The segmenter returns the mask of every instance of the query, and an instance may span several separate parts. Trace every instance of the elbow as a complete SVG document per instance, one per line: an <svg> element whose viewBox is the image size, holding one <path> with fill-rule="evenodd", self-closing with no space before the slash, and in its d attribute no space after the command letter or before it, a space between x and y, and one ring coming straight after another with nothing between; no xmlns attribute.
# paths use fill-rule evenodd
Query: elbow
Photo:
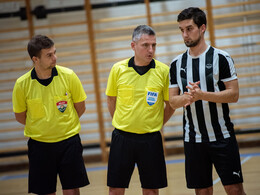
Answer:
<svg viewBox="0 0 260 195"><path fill-rule="evenodd" d="M236 95L233 100L233 103L237 103L239 98L239 95Z"/></svg>
<svg viewBox="0 0 260 195"><path fill-rule="evenodd" d="M234 103L238 102L239 98L239 91L237 91L237 92L234 96Z"/></svg>
<svg viewBox="0 0 260 195"><path fill-rule="evenodd" d="M27 124L26 123L26 112L22 112L24 113L15 113L14 112L16 121L23 125Z"/></svg>
<svg viewBox="0 0 260 195"><path fill-rule="evenodd" d="M16 121L23 125L27 124L26 123L26 120L24 119L16 118Z"/></svg>
<svg viewBox="0 0 260 195"><path fill-rule="evenodd" d="M80 110L76 110L79 118L83 115L86 109L86 107L84 105Z"/></svg>
<svg viewBox="0 0 260 195"><path fill-rule="evenodd" d="M23 125L27 124L26 123L26 121L21 119L16 119L16 121Z"/></svg>
<svg viewBox="0 0 260 195"><path fill-rule="evenodd" d="M232 97L232 102L230 103L237 103L239 99L239 93L235 93Z"/></svg>
<svg viewBox="0 0 260 195"><path fill-rule="evenodd" d="M81 113L80 117L81 116L85 113L86 109L85 105L82 109Z"/></svg>

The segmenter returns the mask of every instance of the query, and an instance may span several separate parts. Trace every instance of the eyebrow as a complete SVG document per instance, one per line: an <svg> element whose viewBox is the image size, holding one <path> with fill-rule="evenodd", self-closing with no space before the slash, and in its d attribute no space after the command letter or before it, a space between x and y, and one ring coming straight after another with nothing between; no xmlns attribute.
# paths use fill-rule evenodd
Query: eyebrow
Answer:
<svg viewBox="0 0 260 195"><path fill-rule="evenodd" d="M55 48L54 52L49 52L45 55L53 54L51 53L56 53L56 49Z"/></svg>
<svg viewBox="0 0 260 195"><path fill-rule="evenodd" d="M185 28L194 27L192 26L194 25L189 25L187 26L183 27ZM179 26L179 29L181 29L183 28Z"/></svg>

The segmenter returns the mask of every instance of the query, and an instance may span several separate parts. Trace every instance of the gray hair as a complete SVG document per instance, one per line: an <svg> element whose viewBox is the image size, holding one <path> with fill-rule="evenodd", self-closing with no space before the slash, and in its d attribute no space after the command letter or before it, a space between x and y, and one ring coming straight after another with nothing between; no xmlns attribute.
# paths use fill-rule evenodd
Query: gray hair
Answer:
<svg viewBox="0 0 260 195"><path fill-rule="evenodd" d="M146 25L140 25L138 26L134 29L132 37L132 41L136 42L140 40L140 39L143 34L148 35L154 35L155 37L156 33L155 32L150 26Z"/></svg>

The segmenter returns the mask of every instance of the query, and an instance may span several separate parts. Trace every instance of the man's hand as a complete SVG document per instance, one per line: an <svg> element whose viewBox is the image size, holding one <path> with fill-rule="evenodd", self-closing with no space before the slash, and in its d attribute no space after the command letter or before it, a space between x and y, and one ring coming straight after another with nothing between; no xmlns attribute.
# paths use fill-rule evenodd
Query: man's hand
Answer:
<svg viewBox="0 0 260 195"><path fill-rule="evenodd" d="M185 105L184 106L185 108L190 105L194 102L194 98L190 92L184 92L184 94L182 96L183 100L184 98Z"/></svg>
<svg viewBox="0 0 260 195"><path fill-rule="evenodd" d="M200 82L201 81L198 81L194 83L190 82L189 81L190 86L186 86L187 90L188 88L189 90L188 92L184 92L184 95L189 96L189 98L186 97L187 101L187 105L186 103L184 107L188 107L187 106L192 104L194 102L202 99L203 93L200 88L199 86Z"/></svg>

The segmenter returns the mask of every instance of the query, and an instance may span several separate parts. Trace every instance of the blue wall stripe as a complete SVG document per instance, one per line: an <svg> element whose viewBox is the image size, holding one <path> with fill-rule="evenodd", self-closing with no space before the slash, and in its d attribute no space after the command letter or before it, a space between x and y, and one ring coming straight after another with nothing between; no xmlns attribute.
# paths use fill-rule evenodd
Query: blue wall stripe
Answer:
<svg viewBox="0 0 260 195"><path fill-rule="evenodd" d="M15 179L27 178L28 176L28 174L17 174L15 175L6 175L0 176L0 181L10 180ZM87 170L87 172L98 171L106 170L107 168L107 166L102 166L98 167L94 167L85 169ZM166 164L171 164L184 163L184 159L178 159L176 160L168 160L167 159ZM246 154L241 154L240 156L244 158L247 157L255 157L260 156L260 153L250 153Z"/></svg>

